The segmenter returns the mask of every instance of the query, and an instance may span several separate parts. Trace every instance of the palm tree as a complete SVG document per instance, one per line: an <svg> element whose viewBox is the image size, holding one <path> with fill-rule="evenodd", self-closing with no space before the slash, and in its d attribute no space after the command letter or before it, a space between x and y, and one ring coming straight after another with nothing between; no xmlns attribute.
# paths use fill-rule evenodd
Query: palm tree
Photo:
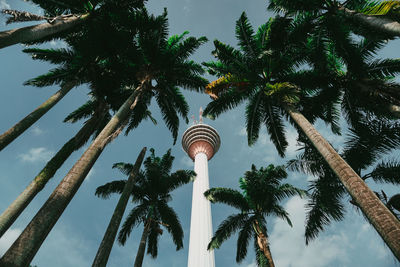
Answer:
<svg viewBox="0 0 400 267"><path fill-rule="evenodd" d="M343 22L350 24L356 23L367 27L371 30L379 34L384 34L388 36L400 36L400 25L398 18L394 18L390 16L386 16L388 12L372 12L378 10L382 11L382 6L386 6L386 11L393 10L396 6L396 1L384 1L382 2L365 0L361 1L356 0L352 0L341 2L333 0L324 0L306 1L302 0L294 2L295 1L279 0L271 0L270 2L269 9L281 12L287 12L291 14L308 12L321 18L326 15L340 16L339 20L343 19Z"/></svg>
<svg viewBox="0 0 400 267"><path fill-rule="evenodd" d="M225 188L211 188L204 193L207 199L214 203L223 203L240 210L241 212L230 216L220 224L214 236L208 246L208 250L217 248L235 232L239 232L237 246L236 260L239 264L246 256L250 237L254 237L257 245L255 249L259 259L264 259L258 256L259 252L263 253L267 260L264 265L258 260L258 266L266 266L273 267L274 264L270 250L268 238L266 216L273 215L285 220L292 227L289 215L279 203L279 202L288 197L298 195L302 197L306 195L305 191L286 183L282 185L282 180L286 178L287 174L283 166L275 166L271 164L267 167L258 169L252 164L251 170L246 172L243 178L240 178L240 187L243 191L243 193L233 189Z"/></svg>
<svg viewBox="0 0 400 267"><path fill-rule="evenodd" d="M128 202L129 198L132 193L133 186L138 175L140 167L143 161L147 149L145 146L140 153L133 167L132 165L129 173L129 177L124 186L123 190L121 191L121 195L117 205L116 206L113 214L103 238L98 250L92 266L106 266L117 232Z"/></svg>
<svg viewBox="0 0 400 267"><path fill-rule="evenodd" d="M384 160L378 161L397 148L400 144L400 124L385 120L377 120L365 119L360 121L356 128L351 128L345 143L346 144L341 155L364 181L370 178L377 183L391 183L395 185L400 184L400 162L397 160ZM343 202L346 192L344 187L330 168L321 158L316 150L308 140L303 136L299 136L298 141L303 144L303 152L296 159L288 161L288 169L294 171L299 171L318 178L310 182L309 190L311 198L308 204L309 210L307 216L305 236L307 244L318 235L320 231L324 230L325 225L329 225L332 220L339 221L344 218L345 207ZM394 213L383 193L374 192L393 213ZM358 207L357 203L352 200L349 201Z"/></svg>
<svg viewBox="0 0 400 267"><path fill-rule="evenodd" d="M132 194L132 201L137 204L131 211L124 223L120 231L118 239L123 246L134 227L143 222L144 228L141 240L135 261L134 266L141 267L147 243L147 253L156 259L158 252L158 238L162 233L161 226L164 226L171 235L177 250L183 248L183 231L177 215L173 209L167 204L172 198L170 193L177 188L190 182L195 176L194 171L188 170L179 170L170 174L174 158L169 150L161 158L155 156L154 149L150 149L151 154L144 162L145 170L139 172L129 193ZM107 198L113 193L117 193L121 194L127 184L127 180L117 180L96 188L96 195L103 198ZM119 169L122 173L127 174L133 171L133 167L131 164L121 163L116 163L113 167Z"/></svg>
<svg viewBox="0 0 400 267"><path fill-rule="evenodd" d="M318 151L339 179L349 193L398 259L400 260L400 244L397 239L400 231L400 223L369 188L365 183L318 132L300 111L302 107L301 94L306 94L307 87L302 88L302 83L307 84L306 76L301 76L309 72L296 71L297 67L306 60L295 44L287 43L291 35L284 35L285 28L276 26L271 23L261 26L255 35L244 13L237 22L236 32L241 50L235 49L218 41L214 42L216 48L213 53L220 61L205 64L209 69L210 74L215 74L221 78L208 86L209 90L217 92L215 100L208 105L204 113L215 117L247 100L246 115L247 132L249 144L253 143L257 140L261 123L265 123L271 139L282 157L287 144L285 138L282 118L286 115L299 131L304 134ZM292 82L293 76L297 76L296 83ZM298 37L299 31L293 31ZM304 31L300 34L307 36ZM323 102L319 102L320 107Z"/></svg>
<svg viewBox="0 0 400 267"><path fill-rule="evenodd" d="M358 94L371 95L380 95L385 98L389 97L392 101L381 106L391 111L399 119L400 101L400 97L398 93L399 85L391 86L387 83L378 82L378 84L374 84L374 81L381 79L381 75L375 76L382 70L388 71L393 77L399 73L399 65L398 60L389 59L377 60L373 58L379 48L383 47L388 40L393 39L392 36L385 34L381 31L376 31L353 22L346 19L342 13L335 10L336 1L322 1L316 0L312 6L308 2L305 7L305 1L297 1L293 3L278 0L271 3L270 9L286 11L285 16L303 17L307 17L311 26L308 35L314 36L314 41L310 42L316 51L311 53L313 64L323 73L325 68L324 64L329 60L329 54L333 54L340 61L345 62L346 68L339 70L347 72L346 77L342 77L334 83L334 88L344 85L341 80L354 83L346 85ZM370 1L346 1L344 4L349 6L361 8L365 6ZM354 34L361 40L361 42L355 41ZM329 81L333 81L332 77L329 77ZM372 105L375 109L377 105ZM352 77L347 74L350 73Z"/></svg>
<svg viewBox="0 0 400 267"><path fill-rule="evenodd" d="M167 126L171 130L175 141L178 133L179 119L178 114L187 120L188 106L183 96L177 86L202 92L208 81L200 76L204 71L200 65L187 59L199 46L208 40L204 37L197 38L191 37L185 39L186 31L183 35L178 35L167 38L168 26L166 10L162 16L155 17L148 14L146 9L135 13L137 20L141 20L137 27L133 45L139 45L139 47L133 47L135 57L121 58L132 62L126 66L133 66L137 70L134 75L128 71L130 77L136 78L136 82L130 82L139 84L80 158L70 170L23 232L1 259L0 263L10 266L26 265L32 260L42 243L77 191L91 168L107 144L115 138L129 120L132 109L136 108L140 111L146 111L152 97L154 96ZM139 57L135 51L140 51Z"/></svg>
<svg viewBox="0 0 400 267"><path fill-rule="evenodd" d="M28 43L54 39L67 32L78 31L92 21L95 23L104 18L103 16L117 10L124 10L134 8L142 8L146 0L134 0L124 1L104 0L77 1L59 0L55 1L41 0L29 0L33 3L45 10L46 16L40 16L26 12L22 12L14 10L2 10L2 12L13 17L8 19L7 23L47 20L46 23L14 29L6 31L0 32L0 49L9 46L20 43Z"/></svg>
<svg viewBox="0 0 400 267"><path fill-rule="evenodd" d="M112 1L106 1L100 5L99 10L94 10L96 17L95 21L87 24L78 31L61 35L70 48L66 49L25 49L24 52L31 54L33 59L47 61L60 66L49 71L48 73L27 81L24 85L31 85L42 87L60 83L61 89L23 119L0 136L0 151L14 140L38 120L69 92L74 87L84 83L93 82L95 77L100 75L109 77L108 81L117 80L113 72L111 79L110 70L106 68L126 49L120 46L126 43L125 39L129 39L132 34L121 28L128 21L132 24L135 20L132 16L131 12L127 12L125 8L133 6L141 6L140 0L131 0L122 4ZM81 3L76 3L75 6L69 6L61 1L57 1L56 4L48 1L42 1L38 0L33 2L40 5L51 14L56 13L67 13L72 10L76 10L77 6L81 7ZM106 88L104 93L99 95L109 94L110 89ZM41 39L34 43L46 41ZM98 45L93 46L95 39ZM107 31L107 36L104 35L104 31ZM102 83L97 83L98 87Z"/></svg>
<svg viewBox="0 0 400 267"><path fill-rule="evenodd" d="M94 30L84 32L83 37L75 34L67 39L67 43L72 47L68 49L27 49L23 51L32 54L32 58L49 61L61 65L46 74L30 80L25 83L40 87L50 85L54 83L67 83L73 79L75 84L88 83L91 90L92 99L68 116L64 121L75 122L84 118L90 117L83 128L78 132L76 136L69 140L48 163L32 182L8 208L0 217L0 236L6 231L32 199L37 195L70 155L84 145L91 135L97 136L110 119L109 109L117 110L129 95L130 90L120 90L121 76L118 72L120 65L115 63L116 51L123 51L123 47L114 47L117 45L110 45L104 40L103 33L100 34ZM147 108L139 105L133 111L129 123L128 129L130 130L138 126L143 119L149 118L156 123ZM101 40L101 44L92 49L92 40ZM109 34L117 40L120 30L117 34Z"/></svg>

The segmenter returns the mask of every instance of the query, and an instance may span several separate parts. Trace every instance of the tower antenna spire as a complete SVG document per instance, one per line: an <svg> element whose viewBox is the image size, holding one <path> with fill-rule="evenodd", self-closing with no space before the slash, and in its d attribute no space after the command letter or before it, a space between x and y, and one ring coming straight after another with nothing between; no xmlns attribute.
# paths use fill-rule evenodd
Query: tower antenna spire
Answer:
<svg viewBox="0 0 400 267"><path fill-rule="evenodd" d="M199 123L203 123L203 111L202 107L200 107L199 112Z"/></svg>

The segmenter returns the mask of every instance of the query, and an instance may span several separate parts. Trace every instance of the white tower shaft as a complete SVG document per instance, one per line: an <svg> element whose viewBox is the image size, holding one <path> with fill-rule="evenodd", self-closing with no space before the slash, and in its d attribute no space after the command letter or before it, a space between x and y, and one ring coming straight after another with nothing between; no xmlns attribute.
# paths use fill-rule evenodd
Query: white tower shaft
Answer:
<svg viewBox="0 0 400 267"><path fill-rule="evenodd" d="M191 214L190 237L189 244L188 267L215 267L214 252L207 250L207 246L211 239L212 235L212 223L210 202L204 197L204 192L209 189L208 162L208 158L206 154L202 152L200 152L195 155L194 164L194 169L197 175L197 176L193 184L192 207Z"/></svg>
<svg viewBox="0 0 400 267"><path fill-rule="evenodd" d="M194 169L197 175L193 185L191 219L189 245L188 267L215 267L214 255L214 251L208 251L207 247L212 237L212 229L211 208L210 203L205 197L203 193L209 189L208 162L218 150L220 146L220 138L216 130L210 126L202 123L202 110L200 110L200 123L196 123L185 131L182 138L182 144L183 148L194 162Z"/></svg>

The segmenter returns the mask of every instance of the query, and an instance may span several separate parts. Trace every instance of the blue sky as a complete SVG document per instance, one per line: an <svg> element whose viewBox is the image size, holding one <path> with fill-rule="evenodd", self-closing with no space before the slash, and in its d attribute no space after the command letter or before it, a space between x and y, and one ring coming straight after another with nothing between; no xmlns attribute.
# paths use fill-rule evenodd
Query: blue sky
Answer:
<svg viewBox="0 0 400 267"><path fill-rule="evenodd" d="M113 162L133 162L143 146L154 147L158 155L162 155L170 147L175 158L174 169L190 169L194 166L182 149L179 141L183 132L189 126L182 122L178 144L173 146L171 135L163 123L156 106L152 104L152 111L159 122L156 127L147 121L127 136L122 135L106 148L72 201L32 262L39 266L90 266L95 255L117 200L117 196L104 201L94 196L95 188L114 179L123 179L119 172L111 169ZM278 267L361 266L395 266L395 260L376 232L355 209L348 204L345 220L333 224L307 247L304 241L305 201L298 198L291 198L285 204L294 225L291 229L285 222L268 217L268 225L272 254ZM30 129L0 153L0 211L4 210L30 182L53 154L79 130L81 124L74 125L62 123L63 118L86 101L88 90L84 85L73 90L58 104ZM245 10L254 27L266 22L271 15L266 10L267 2L263 0L244 1L240 0L199 1L189 0L149 0L148 8L152 13L161 14L164 7L169 9L170 34L179 34L186 30L195 36L206 36L211 40L197 51L193 58L199 62L211 60L212 41L217 38L223 42L236 45L234 26L241 13ZM253 163L258 167L274 164L282 164L286 161L279 157L263 129L259 141L249 149L244 128L244 106L240 107L234 111L224 114L214 121L205 121L219 131L222 141L221 148L209 164L210 186L238 188L238 179ZM25 46L17 45L0 50L0 78L2 86L0 93L0 132L3 132L35 108L57 90L57 87L35 88L21 85L25 81L51 69L49 64L33 61L21 51ZM176 253L169 235L165 233L160 240L158 258L154 260L146 256L143 266L186 266L187 260L191 202L191 184L174 191L172 205L180 217L185 234L184 248ZM0 241L0 256L24 228L84 150L75 152ZM108 266L129 266L133 264L142 230L141 226L133 232L125 247L114 244ZM235 261L236 237L232 237L215 252L216 266L239 266ZM205 107L210 100L207 96L194 93L184 93L193 113L197 116L200 106ZM40 9L21 0L0 0L0 8L20 9L40 13ZM222 205L212 205L213 228L234 211ZM318 123L317 128L330 142L339 147L343 142L344 137L333 136L323 123ZM293 128L287 127L287 134L290 144L287 155L288 160L296 155L296 134ZM393 41L379 54L383 57L398 57L399 41ZM312 178L291 172L287 181L305 189L307 180ZM254 267L254 253L249 248L250 253L240 266ZM379 185L371 185L376 189L384 188L389 194L394 194L398 188ZM5 17L0 17L0 28L4 30L18 25L4 26ZM48 46L59 47L64 44L52 41Z"/></svg>

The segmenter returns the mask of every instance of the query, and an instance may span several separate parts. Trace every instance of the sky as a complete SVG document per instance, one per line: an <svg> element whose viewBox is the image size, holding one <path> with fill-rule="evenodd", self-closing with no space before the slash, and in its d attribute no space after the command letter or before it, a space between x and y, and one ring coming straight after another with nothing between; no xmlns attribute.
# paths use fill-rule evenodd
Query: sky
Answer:
<svg viewBox="0 0 400 267"><path fill-rule="evenodd" d="M93 260L117 201L117 196L105 200L97 198L94 194L96 188L112 180L126 178L111 168L114 162L134 162L143 146L155 148L157 155L163 155L170 147L175 158L173 170L193 168L193 164L181 147L180 140L185 129L190 126L181 121L177 145L173 146L172 136L163 123L156 105L152 104L151 109L158 122L158 126L146 121L127 136L121 135L104 150L74 198L43 244L32 263L40 267L51 266L65 267L70 266L90 266ZM382 267L397 266L395 259L376 232L366 221L360 213L348 203L349 197L344 201L347 211L344 221L334 222L306 247L304 238L305 200L295 197L286 200L283 204L288 212L293 223L292 229L283 221L272 217L267 219L272 254L277 267L366 266L378 266ZM79 130L82 125L61 123L65 116L87 101L88 90L85 85L74 89L51 110L21 136L0 153L0 211L4 210L30 182L57 150ZM211 61L212 40L216 39L236 47L234 26L241 13L246 12L255 29L273 15L266 10L267 1L261 0L202 0L149 0L147 7L153 14L161 14L164 7L168 8L170 34L180 34L187 30L194 36L207 36L210 41L196 52L193 59L199 62ZM298 148L296 142L297 134L292 127L287 126L287 136L290 143L285 160L280 158L268 138L265 127L261 129L259 141L253 146L248 148L244 119L244 105L222 115L216 121L204 120L219 132L222 143L219 151L209 163L210 187L228 187L238 189L238 179L254 164L258 167L274 164L282 164L295 157ZM57 86L38 88L23 85L24 81L47 72L52 66L46 63L35 61L22 52L24 45L17 45L0 50L0 112L0 133L4 132L58 90ZM145 255L143 267L164 266L182 267L187 265L192 186L188 184L174 192L171 204L179 215L185 234L183 250L175 251L171 237L165 232L159 242L159 254L156 260ZM57 185L84 151L86 147L75 152L34 200L10 229L0 240L0 255L2 255L29 222ZM115 243L107 266L132 266L144 226L140 225L132 233L124 247ZM216 267L235 266L256 267L251 246L247 257L240 265L235 262L236 246L236 236L233 236L215 252ZM198 115L199 107L204 108L211 99L205 95L189 92L184 92L190 107L190 115ZM220 204L212 204L212 211L214 231L224 219L236 211ZM0 8L9 8L41 13L40 9L21 0L0 0ZM315 127L335 146L340 147L345 140L345 136L335 136L320 121ZM301 188L307 188L307 181L314 178L290 172L287 181ZM400 41L393 41L380 53L380 57L398 57ZM391 186L369 183L374 190L384 189L390 195L399 191ZM0 14L0 30L9 29L20 25L4 25L5 18ZM55 41L46 45L55 48L64 46L61 42ZM128 205L126 213L133 207ZM397 152L392 157L400 156Z"/></svg>

